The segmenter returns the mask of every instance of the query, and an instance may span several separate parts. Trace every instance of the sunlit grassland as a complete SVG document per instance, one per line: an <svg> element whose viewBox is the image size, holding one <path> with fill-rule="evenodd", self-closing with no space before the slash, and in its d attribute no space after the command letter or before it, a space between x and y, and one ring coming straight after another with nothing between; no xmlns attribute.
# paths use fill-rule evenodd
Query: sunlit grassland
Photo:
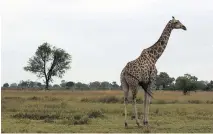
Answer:
<svg viewBox="0 0 213 134"><path fill-rule="evenodd" d="M213 92L193 92L189 95L184 96L181 92L173 91L154 91L154 98L150 107L149 120L150 126L148 127L140 126L142 127L137 127L135 120L131 120L132 110L131 102L128 106L128 121L129 127L124 129L124 116L123 93L122 91L66 91L13 91L2 91L1 101L2 107L2 131L5 132L60 132L60 133L67 132L213 132ZM141 90L137 97L139 117L142 125L143 103L143 93Z"/></svg>

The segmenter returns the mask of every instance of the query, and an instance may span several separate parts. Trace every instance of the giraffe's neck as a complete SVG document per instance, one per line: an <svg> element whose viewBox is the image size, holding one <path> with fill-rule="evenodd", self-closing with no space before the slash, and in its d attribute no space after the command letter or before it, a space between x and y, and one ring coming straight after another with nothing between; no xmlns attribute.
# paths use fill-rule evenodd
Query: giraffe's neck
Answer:
<svg viewBox="0 0 213 134"><path fill-rule="evenodd" d="M153 59L151 60L154 60L154 62L158 62L157 61L160 57L164 51L166 47L170 36L173 28L172 29L171 24L172 23L168 22L162 33L160 37L156 43L150 47L144 50L147 52L148 52L149 56Z"/></svg>

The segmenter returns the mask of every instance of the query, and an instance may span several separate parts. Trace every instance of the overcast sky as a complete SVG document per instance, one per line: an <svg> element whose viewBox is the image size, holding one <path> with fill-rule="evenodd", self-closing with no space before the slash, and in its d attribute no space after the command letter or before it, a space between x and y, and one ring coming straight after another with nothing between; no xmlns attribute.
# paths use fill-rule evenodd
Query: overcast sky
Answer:
<svg viewBox="0 0 213 134"><path fill-rule="evenodd" d="M213 80L213 45L212 41L213 33L213 0L178 0L174 1L168 0L16 0L5 0L1 2L1 30L2 34L1 57L1 84L6 82L10 83L28 79L43 82L33 74L22 69L26 65L29 58L33 56L38 46L45 42L47 42L55 46L63 49L72 55L71 69L69 69L62 79L55 78L53 83L58 83L62 80L78 82L79 81L87 83L97 80L100 81L117 81L120 85L120 73L126 63L138 57L143 49L153 45L160 36L166 24L173 16L180 21L187 27L187 31L179 30L173 30L166 49L158 61L156 66L159 72L165 71L171 76L175 78L186 73L194 75L203 80Z"/></svg>

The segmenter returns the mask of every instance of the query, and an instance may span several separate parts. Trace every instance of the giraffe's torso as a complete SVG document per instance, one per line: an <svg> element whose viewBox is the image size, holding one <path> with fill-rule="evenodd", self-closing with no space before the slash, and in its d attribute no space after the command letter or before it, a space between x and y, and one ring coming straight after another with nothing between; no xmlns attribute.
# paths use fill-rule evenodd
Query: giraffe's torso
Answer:
<svg viewBox="0 0 213 134"><path fill-rule="evenodd" d="M125 79L128 79L128 84L135 84L135 82L141 81L145 83L149 83L150 81L150 76L151 72L155 69L155 63L150 59L149 54L145 51L147 50L144 50L141 55L142 56L140 56L136 59L127 63L123 70L121 75L125 75L123 76L127 78ZM131 75L137 78L137 79L134 78L130 76Z"/></svg>

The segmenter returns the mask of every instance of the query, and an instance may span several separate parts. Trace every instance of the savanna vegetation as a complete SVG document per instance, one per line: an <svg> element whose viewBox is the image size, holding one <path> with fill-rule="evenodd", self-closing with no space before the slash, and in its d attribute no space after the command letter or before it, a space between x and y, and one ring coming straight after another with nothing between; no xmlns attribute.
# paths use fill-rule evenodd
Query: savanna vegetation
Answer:
<svg viewBox="0 0 213 134"><path fill-rule="evenodd" d="M67 132L213 132L213 127L212 123L213 117L213 92L192 92L191 95L184 95L179 91L154 91L154 98L151 104L149 117L150 123L150 127L137 127L134 120L131 119L132 111L131 101L128 107L128 116L129 128L125 129L124 126L124 114L123 95L122 91L117 90L83 91L77 91L71 92L66 90L42 91L31 91L3 90L2 93L2 132L19 132L23 133L28 132L34 133L47 132L56 132L60 133ZM143 93L140 89L137 100L138 104L139 117L142 124L143 104Z"/></svg>

